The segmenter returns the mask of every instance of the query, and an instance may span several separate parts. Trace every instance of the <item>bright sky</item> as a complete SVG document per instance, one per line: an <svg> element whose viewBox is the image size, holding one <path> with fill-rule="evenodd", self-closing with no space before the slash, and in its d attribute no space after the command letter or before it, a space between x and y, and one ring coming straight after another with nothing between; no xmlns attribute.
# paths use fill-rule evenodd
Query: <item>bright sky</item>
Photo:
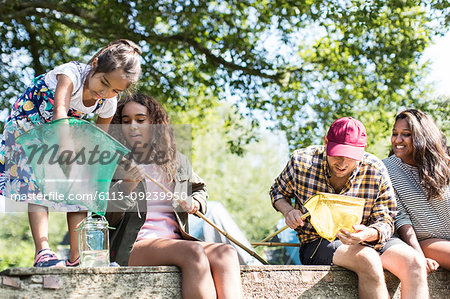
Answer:
<svg viewBox="0 0 450 299"><path fill-rule="evenodd" d="M426 49L424 53L424 59L429 59L431 63L430 66L431 70L429 76L425 79L429 82L435 82L436 95L443 95L450 96L450 31L446 35L436 40L434 44Z"/></svg>

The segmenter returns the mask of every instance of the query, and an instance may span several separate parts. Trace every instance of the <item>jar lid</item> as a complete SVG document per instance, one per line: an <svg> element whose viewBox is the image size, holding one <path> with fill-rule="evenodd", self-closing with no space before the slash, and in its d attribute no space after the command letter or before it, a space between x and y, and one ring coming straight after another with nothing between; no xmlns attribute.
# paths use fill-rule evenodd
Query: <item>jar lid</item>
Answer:
<svg viewBox="0 0 450 299"><path fill-rule="evenodd" d="M79 229L91 228L104 229L110 228L108 224L109 224L105 217L104 216L98 217L92 217L92 215L88 216L89 217L84 218L80 225Z"/></svg>

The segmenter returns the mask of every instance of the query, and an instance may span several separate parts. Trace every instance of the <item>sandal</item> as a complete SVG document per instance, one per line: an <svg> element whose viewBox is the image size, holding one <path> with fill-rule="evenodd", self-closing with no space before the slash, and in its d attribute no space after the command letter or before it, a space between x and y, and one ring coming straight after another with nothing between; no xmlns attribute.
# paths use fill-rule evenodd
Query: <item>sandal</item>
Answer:
<svg viewBox="0 0 450 299"><path fill-rule="evenodd" d="M72 261L71 263L70 258L66 260L65 264L67 268L68 267L78 267L79 265L80 257L77 257L73 263Z"/></svg>
<svg viewBox="0 0 450 299"><path fill-rule="evenodd" d="M36 267L64 267L65 265L64 261L63 260L59 260L55 253L50 249L49 248L45 248L43 249L42 249L36 254L33 266Z"/></svg>

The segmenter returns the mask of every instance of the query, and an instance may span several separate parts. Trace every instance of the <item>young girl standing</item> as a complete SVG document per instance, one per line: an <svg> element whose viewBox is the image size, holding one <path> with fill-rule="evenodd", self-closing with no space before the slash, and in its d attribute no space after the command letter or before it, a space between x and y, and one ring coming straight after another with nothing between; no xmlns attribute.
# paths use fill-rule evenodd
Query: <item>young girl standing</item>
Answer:
<svg viewBox="0 0 450 299"><path fill-rule="evenodd" d="M70 62L59 66L49 72L34 79L23 95L18 98L14 104L10 115L6 122L0 148L0 195L7 196L14 194L22 194L35 195L40 193L30 165L26 165L26 157L24 151L15 141L18 136L36 126L50 121L68 117L84 118L90 113L97 114L97 124L106 131L117 108L117 96L131 85L137 82L141 72L140 59L141 50L136 44L128 40L121 39L113 42L99 51L87 64L76 62ZM46 206L28 203L29 220L36 251L34 266L41 267L64 266L64 262L58 259L55 253L49 248L48 239L48 207L67 212L67 218L70 241L70 257L66 264L70 266L77 265L79 256L78 247L78 234L75 230L86 215L81 206L46 201Z"/></svg>

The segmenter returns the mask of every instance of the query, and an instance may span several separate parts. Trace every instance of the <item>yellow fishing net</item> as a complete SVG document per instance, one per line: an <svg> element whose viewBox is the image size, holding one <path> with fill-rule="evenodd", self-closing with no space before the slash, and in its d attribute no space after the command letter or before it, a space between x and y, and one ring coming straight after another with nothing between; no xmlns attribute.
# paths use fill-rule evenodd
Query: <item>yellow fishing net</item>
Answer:
<svg viewBox="0 0 450 299"><path fill-rule="evenodd" d="M310 198L304 205L310 214L311 218L310 221L320 236L330 241L334 240L340 229L344 229L350 232L354 231L353 226L361 223L365 200L362 198L353 197L341 195L324 193L318 193Z"/></svg>

